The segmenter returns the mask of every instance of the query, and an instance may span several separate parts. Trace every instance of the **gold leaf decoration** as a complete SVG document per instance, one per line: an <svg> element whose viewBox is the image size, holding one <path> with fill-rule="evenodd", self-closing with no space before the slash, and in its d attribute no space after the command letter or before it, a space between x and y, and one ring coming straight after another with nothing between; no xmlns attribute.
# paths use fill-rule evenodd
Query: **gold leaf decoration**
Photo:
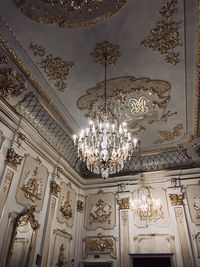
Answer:
<svg viewBox="0 0 200 267"><path fill-rule="evenodd" d="M156 23L155 27L152 29L148 37L144 39L141 43L141 47L146 47L150 48L154 51L159 53L165 55L165 61L168 63L175 65L180 61L179 57L180 53L179 52L175 52L175 48L182 45L182 44L179 37L179 30L181 22L182 21L175 21L174 19L174 15L178 13L177 5L177 1L175 0L171 0L173 1L168 2L161 8L160 13L162 15L162 19Z"/></svg>
<svg viewBox="0 0 200 267"><path fill-rule="evenodd" d="M42 69L43 68L46 74L49 79L54 81L54 85L58 91L64 91L67 85L66 81L69 74L70 69L74 66L74 62L70 61L66 61L60 58L61 57L56 57L52 55L51 54L47 55L44 48L41 46L36 44L30 43L29 47L33 52L33 56L38 56L42 59L40 63L39 63Z"/></svg>
<svg viewBox="0 0 200 267"><path fill-rule="evenodd" d="M173 140L177 137L181 135L181 131L183 128L183 124L181 123L177 124L173 129L174 130L168 131L169 130L163 131L159 131L160 137L160 138L155 141L154 140L154 144L160 144L166 142L172 141Z"/></svg>
<svg viewBox="0 0 200 267"><path fill-rule="evenodd" d="M11 68L1 68L0 71L0 89L1 87L0 93L0 97L7 99L9 96L14 97L19 96L25 89L26 91L25 79L22 75L18 73L14 70Z"/></svg>

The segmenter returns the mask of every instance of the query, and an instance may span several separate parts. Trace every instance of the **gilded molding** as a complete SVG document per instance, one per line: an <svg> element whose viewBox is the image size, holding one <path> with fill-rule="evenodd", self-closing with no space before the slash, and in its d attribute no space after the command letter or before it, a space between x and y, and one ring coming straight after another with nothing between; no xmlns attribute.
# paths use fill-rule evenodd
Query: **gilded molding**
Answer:
<svg viewBox="0 0 200 267"><path fill-rule="evenodd" d="M28 0L22 0L24 1L17 0L16 3L17 6L22 13L38 23L47 24L56 24L62 28L80 28L88 26L88 25L97 23L105 20L119 11L123 6L126 2L126 0L110 0L109 6L107 4L107 0L85 1L72 1L69 5L69 1L51 0L44 0L39 3L35 4L34 1ZM75 6L80 4L80 7L75 7Z"/></svg>
<svg viewBox="0 0 200 267"><path fill-rule="evenodd" d="M40 64L41 68L43 68L46 74L49 79L54 81L54 85L56 89L63 92L67 86L66 81L67 77L68 77L70 69L74 66L74 62L70 61L66 61L62 59L59 57L55 57L51 54L47 55L44 48L41 46L36 44L30 43L29 46L29 50L30 48L33 52L33 56L38 56L43 59L41 60Z"/></svg>
<svg viewBox="0 0 200 267"><path fill-rule="evenodd" d="M26 88L26 81L24 77L11 68L1 68L0 71L0 89L1 87L0 93L0 97L7 99L10 97L8 96L15 97L21 95Z"/></svg>
<svg viewBox="0 0 200 267"><path fill-rule="evenodd" d="M184 204L184 194L182 193L180 194L169 194L169 198L171 202L172 207L173 206L182 205Z"/></svg>
<svg viewBox="0 0 200 267"><path fill-rule="evenodd" d="M24 157L19 155L20 154L17 154L13 148L9 149L8 149L5 162L11 166L15 168L17 168L18 165L20 165Z"/></svg>
<svg viewBox="0 0 200 267"><path fill-rule="evenodd" d="M141 47L146 47L150 48L155 52L165 55L165 61L168 63L175 65L180 61L179 57L180 53L179 52L175 52L175 48L181 46L182 44L179 37L179 30L181 22L182 21L178 21L178 22L174 20L174 16L178 13L177 5L177 1L175 0L170 0L172 1L166 3L161 9L159 13L160 13L162 17L160 21L157 22L155 26L151 31L148 37L144 39L141 43Z"/></svg>
<svg viewBox="0 0 200 267"><path fill-rule="evenodd" d="M155 141L154 140L154 144L163 144L161 143L172 141L181 135L181 130L183 129L183 125L182 123L178 123L171 131L159 131L160 137L160 138Z"/></svg>
<svg viewBox="0 0 200 267"><path fill-rule="evenodd" d="M35 211L35 206L31 206L31 207L21 214L19 214L19 216L17 220L17 225L20 226L26 225L29 221L31 225L31 227L34 231L35 230L39 228L40 226L40 225L36 219L35 218L34 214L33 214Z"/></svg>
<svg viewBox="0 0 200 267"><path fill-rule="evenodd" d="M71 193L72 192L68 191L65 196L66 197L63 197L60 207L60 211L66 220L69 220L73 218L72 202Z"/></svg>
<svg viewBox="0 0 200 267"><path fill-rule="evenodd" d="M103 233L98 233L98 235L96 236L86 237L83 241L85 244L85 253L84 258L88 256L88 254L98 254L96 253L105 254L109 254L114 258L116 258L116 238L115 238L112 236L105 236L101 234Z"/></svg>
<svg viewBox="0 0 200 267"><path fill-rule="evenodd" d="M54 181L50 181L50 194L55 195L53 196L58 197L59 192L61 192L61 189L59 184L58 184Z"/></svg>
<svg viewBox="0 0 200 267"><path fill-rule="evenodd" d="M24 197L27 199L31 200L34 204L37 200L41 200L42 193L42 189L43 183L42 185L42 180L38 175L38 168L37 165L33 171L33 173L31 176L30 170L26 173L24 178L24 182L21 188L21 189L24 193Z"/></svg>
<svg viewBox="0 0 200 267"><path fill-rule="evenodd" d="M112 215L111 208L112 208L110 204L105 202L104 200L100 199L92 206L92 208L89 212L89 220L90 218L89 224L98 223L98 224L102 224L106 222L109 224L111 224L111 213Z"/></svg>
<svg viewBox="0 0 200 267"><path fill-rule="evenodd" d="M128 197L126 198L121 198L117 200L117 204L119 205L119 209L130 209L130 198Z"/></svg>
<svg viewBox="0 0 200 267"><path fill-rule="evenodd" d="M73 131L71 127L69 125L69 121L65 119L65 118L54 104L49 96L44 90L40 84L35 80L31 74L30 70L27 67L17 55L13 48L12 48L4 37L0 34L0 44L10 56L12 59L23 73L23 74L29 78L29 80L33 86L40 95L52 109L57 116L58 116L65 126L70 133L73 133ZM11 34L15 36L11 29L10 28L1 17L0 20L1 21L8 27Z"/></svg>

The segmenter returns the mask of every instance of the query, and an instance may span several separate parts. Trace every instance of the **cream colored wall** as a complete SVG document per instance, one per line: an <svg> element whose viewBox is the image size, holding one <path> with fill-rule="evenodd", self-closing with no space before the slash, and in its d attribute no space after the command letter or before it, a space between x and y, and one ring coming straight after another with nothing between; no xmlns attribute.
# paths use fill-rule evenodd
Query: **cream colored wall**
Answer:
<svg viewBox="0 0 200 267"><path fill-rule="evenodd" d="M41 142L33 142L31 136L24 131L24 127L18 127L15 122L4 116L0 124L0 128L5 138L1 148L1 153L0 160L1 164L0 173L0 204L0 212L1 216L0 221L0 266L5 266L6 256L8 252L13 226L12 221L14 220L10 214L20 213L28 206L18 202L16 197L23 169L24 161L27 155L31 155L34 159L39 158L42 165L48 170L48 179L45 191L44 200L42 206L42 210L34 213L36 219L40 225L37 234L32 266L36 266L36 259L37 255L42 255L41 266L51 266L52 262L57 262L58 256L60 251L60 247L54 248L54 242L56 242L59 246L61 242L64 242L66 246L65 256L68 266L72 266L70 264L72 259L77 259L74 261L78 262L80 258L80 254L77 248L79 242L79 238L81 230L80 226L83 224L82 220L83 214L79 212L76 212L76 203L78 199L83 200L84 191L76 186L67 176L68 172L65 171L65 167L61 166L63 171L59 176L54 175L57 162L58 155L50 155L43 147ZM59 192L57 197L50 192L50 181L53 180L59 185L63 183L70 184L71 188L75 191L74 206L73 223L69 226L64 222L62 223L57 220L57 211L59 203ZM8 148L14 148L15 152L24 157L21 163L15 168L5 162ZM19 131L26 135L27 139L20 147L18 147L17 138L17 134L14 134L15 131ZM13 174L12 181L9 186L5 184L8 171ZM36 132L32 134L36 137Z"/></svg>
<svg viewBox="0 0 200 267"><path fill-rule="evenodd" d="M191 213L188 204L188 200L185 193L183 204L172 206L168 195L187 192L187 186L194 184L198 187L199 183L200 169L181 171L152 173L145 175L145 182L153 188L157 188L165 203L164 211L164 219L159 220L155 223L141 226L139 221L134 214L132 208L126 209L120 208L118 200L124 198L128 198L132 199L133 193L138 187L138 177L134 177L123 178L124 187L121 187L120 180L111 179L106 182L101 184L93 183L77 181L74 173L63 159L59 159L59 155L45 144L45 145L35 131L31 134L32 129L26 125L25 121L21 121L20 128L18 119L12 119L4 114L0 126L5 138L0 151L0 186L0 207L1 211L0 228L0 266L4 267L12 230L12 216L8 215L12 212L21 213L25 206L17 202L16 196L22 172L24 159L16 168L14 168L5 163L8 148L14 148L15 152L22 156L28 154L35 158L39 157L42 163L48 171L48 178L42 210L34 213L36 219L40 225L37 233L32 266L36 266L36 258L37 254L42 255L41 266L55 266L60 250L61 243L65 243L65 259L69 266L79 266L79 263L85 261L111 261L115 267L124 267L129 265L129 253L156 252L170 252L174 253L174 266L183 267L199 266L200 262L200 247L199 243L200 237L200 224L191 221ZM87 197L95 195L97 200L100 198L112 203L114 198L116 203L112 205L111 210L115 218L111 228L96 224L96 229L87 229L86 219L89 215L84 212L89 209L84 209L83 212L77 211L76 205L78 199L84 202L84 208L87 202ZM58 197L50 192L50 180L54 180L60 186L63 182L68 186L70 182L71 190L75 192L73 222L71 226L65 221L60 223L56 215L59 208L59 198L62 193L58 193ZM88 252L84 259L84 241L88 238L98 238L99 233L105 238L113 240L116 251L106 253L106 249L103 253L96 252L92 253ZM20 131L28 138L19 148L15 131ZM12 181L9 186L9 178L6 188L6 173L13 174ZM58 174L60 175L55 175L55 167L57 163L62 170ZM175 188L171 182L172 177L179 179ZM104 198L104 194L111 196L112 200L108 198ZM95 259L94 254L100 255Z"/></svg>

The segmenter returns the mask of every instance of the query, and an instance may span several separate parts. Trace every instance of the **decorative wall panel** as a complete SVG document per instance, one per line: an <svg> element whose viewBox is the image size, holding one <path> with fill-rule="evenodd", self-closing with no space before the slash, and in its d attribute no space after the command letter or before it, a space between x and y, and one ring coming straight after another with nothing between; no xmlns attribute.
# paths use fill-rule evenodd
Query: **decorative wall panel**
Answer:
<svg viewBox="0 0 200 267"><path fill-rule="evenodd" d="M85 258L90 254L109 254L114 258L116 258L116 241L115 237L111 236L104 236L100 233L96 236L90 237L86 237L83 241L83 257Z"/></svg>
<svg viewBox="0 0 200 267"><path fill-rule="evenodd" d="M59 201L59 205L57 213L57 218L59 222L64 223L64 222L70 227L72 227L74 220L75 209L76 203L75 192L72 188L70 183L66 184L67 183L63 182L61 184L61 191Z"/></svg>
<svg viewBox="0 0 200 267"><path fill-rule="evenodd" d="M194 237L194 238L196 242L197 251L198 255L198 258L200 258L200 232L198 232Z"/></svg>
<svg viewBox="0 0 200 267"><path fill-rule="evenodd" d="M173 235L165 234L142 234L134 237L135 245L135 252L138 253L175 253L175 246L174 241L175 237Z"/></svg>
<svg viewBox="0 0 200 267"><path fill-rule="evenodd" d="M177 224L179 235L181 247L182 255L184 266L185 267L190 267L194 266L193 264L192 253L189 238L188 234L188 230L187 226L185 222L185 216L182 205L181 207L176 207L174 208Z"/></svg>
<svg viewBox="0 0 200 267"><path fill-rule="evenodd" d="M115 197L113 193L107 193L99 192L99 193L92 195L88 195L86 199L86 228L89 229L95 229L100 228L107 229L111 229L115 226L116 220L115 216L116 212L116 208Z"/></svg>
<svg viewBox="0 0 200 267"><path fill-rule="evenodd" d="M51 257L51 261L50 266L52 266L65 267L70 266L69 261L71 260L69 259L70 253L70 247L72 238L71 235L64 230L63 230L58 229L54 230L54 239L52 252Z"/></svg>
<svg viewBox="0 0 200 267"><path fill-rule="evenodd" d="M158 227L164 227L169 225L170 221L169 215L167 202L166 195L166 190L165 190L161 188L154 188L148 187L150 191L151 195L152 198L156 199L160 199L160 205L161 203L160 210L158 216L149 216L148 220L146 220L146 217L139 217L137 213L135 211L134 214L134 223L135 223L137 227L146 227L149 225L154 225ZM133 196L133 200L138 198L138 194L137 190L135 190L132 195Z"/></svg>
<svg viewBox="0 0 200 267"><path fill-rule="evenodd" d="M48 171L46 167L42 165L42 161L38 158L33 158L32 156L28 155L27 155L25 159L20 181L16 197L17 200L20 204L27 205L27 204L36 206L36 211L38 211L39 212L42 208L48 177Z"/></svg>
<svg viewBox="0 0 200 267"><path fill-rule="evenodd" d="M14 172L9 169L7 169L5 173L5 175L3 179L2 185L0 189L0 220L2 215L2 214L5 202L6 202L7 196L9 192L11 183L12 183L12 179L13 179Z"/></svg>
<svg viewBox="0 0 200 267"><path fill-rule="evenodd" d="M197 184L193 185L188 185L186 188L186 194L188 202L189 210L190 210L190 214L192 222L196 224L200 224L200 184Z"/></svg>

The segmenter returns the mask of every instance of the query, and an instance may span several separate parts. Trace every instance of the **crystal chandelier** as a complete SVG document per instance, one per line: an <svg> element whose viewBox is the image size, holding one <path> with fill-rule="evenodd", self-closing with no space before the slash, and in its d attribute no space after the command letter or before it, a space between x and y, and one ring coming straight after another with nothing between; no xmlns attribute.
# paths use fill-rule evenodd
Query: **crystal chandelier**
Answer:
<svg viewBox="0 0 200 267"><path fill-rule="evenodd" d="M141 221L145 221L148 225L148 223L153 221L154 222L158 220L159 219L164 217L163 208L163 206L162 206L159 198L156 198L152 197L151 191L151 187L144 184L144 179L142 174L141 177L141 184L135 192L136 193L131 203L132 208L135 214Z"/></svg>
<svg viewBox="0 0 200 267"><path fill-rule="evenodd" d="M137 140L132 138L131 134L128 130L125 123L120 123L120 101L113 96L107 97L107 65L114 65L120 55L119 46L111 44L105 40L105 42L96 44L95 50L91 54L94 58L94 62L99 63L104 65L105 69L104 96L100 98L92 105L90 115L90 122L88 128L81 131L79 137L74 136L74 143L77 145L78 155L86 164L87 168L92 172L99 174L105 179L109 177L109 175L118 172L123 169L125 163L132 154L137 145Z"/></svg>

